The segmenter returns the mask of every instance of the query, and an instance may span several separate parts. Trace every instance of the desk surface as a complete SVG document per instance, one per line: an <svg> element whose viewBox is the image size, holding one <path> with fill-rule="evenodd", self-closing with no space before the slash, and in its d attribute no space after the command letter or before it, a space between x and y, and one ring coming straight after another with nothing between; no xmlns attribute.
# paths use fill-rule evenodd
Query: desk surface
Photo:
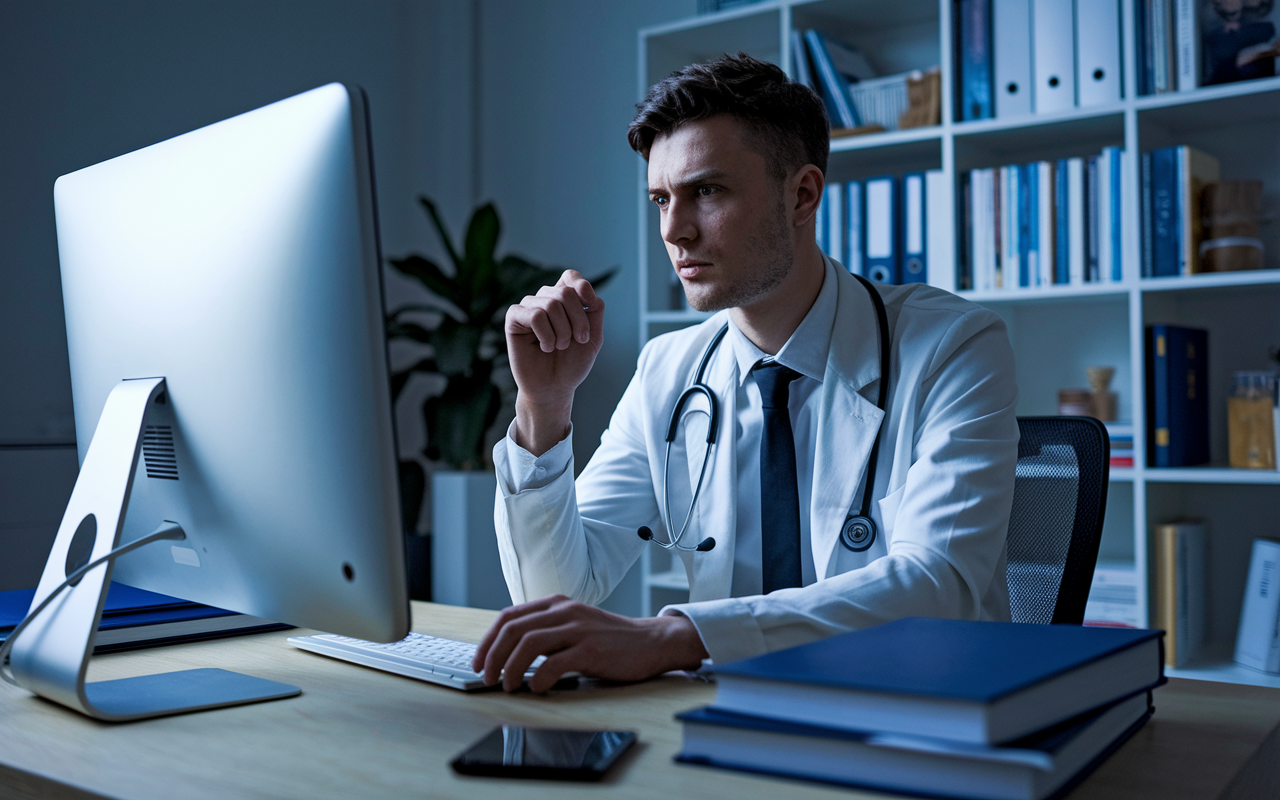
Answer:
<svg viewBox="0 0 1280 800"><path fill-rule="evenodd" d="M95 657L89 678L98 680L177 669L216 666L302 686L303 695L293 699L119 725L100 723L0 683L0 796L15 797L225 798L230 797L480 797L561 798L584 794L632 798L870 798L878 795L673 763L682 735L673 713L713 701L715 686L675 674L632 685L595 686L545 695L487 693L470 695L299 651L284 643L291 631ZM1174 679L1156 693L1156 716L1080 787L1070 798L1247 798L1280 796L1280 690ZM626 728L638 731L639 741L602 786L459 777L448 767L450 757L501 723L577 728ZM414 603L414 630L477 642L494 612Z"/></svg>

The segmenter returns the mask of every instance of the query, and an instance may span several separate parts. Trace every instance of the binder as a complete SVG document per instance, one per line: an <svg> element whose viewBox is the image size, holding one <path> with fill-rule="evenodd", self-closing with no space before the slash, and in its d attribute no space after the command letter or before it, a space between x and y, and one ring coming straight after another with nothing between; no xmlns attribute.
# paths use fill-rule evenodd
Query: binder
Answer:
<svg viewBox="0 0 1280 800"><path fill-rule="evenodd" d="M864 248L863 239L862 186L860 182L852 181L846 184L845 191L846 225L846 251L848 260L843 262L845 266L851 273L859 275L863 274L863 254Z"/></svg>
<svg viewBox="0 0 1280 800"><path fill-rule="evenodd" d="M1084 159L1076 156L1067 160L1068 189L1067 194L1068 207L1069 259L1068 277L1070 284L1078 286L1084 284L1087 271L1087 257L1088 247L1086 206L1087 200L1086 173Z"/></svg>
<svg viewBox="0 0 1280 800"><path fill-rule="evenodd" d="M827 245L823 250L830 258L842 264L845 262L845 240L844 187L838 182L825 186L823 204L827 217Z"/></svg>
<svg viewBox="0 0 1280 800"><path fill-rule="evenodd" d="M887 284L897 284L899 272L896 245L896 202L895 179L889 175L868 180L865 186L865 222L866 248L864 264L864 276L874 281Z"/></svg>
<svg viewBox="0 0 1280 800"><path fill-rule="evenodd" d="M1033 73L1034 77L1033 104L1036 113L1056 112L1073 108L1076 104L1074 24L1073 3L1062 0L1034 0L1032 11L1033 37Z"/></svg>
<svg viewBox="0 0 1280 800"><path fill-rule="evenodd" d="M993 0L994 77L995 117L1002 118L1032 113L1031 34L1031 0Z"/></svg>
<svg viewBox="0 0 1280 800"><path fill-rule="evenodd" d="M822 94L830 112L832 127L855 128L862 125L848 92L847 83L841 75L837 73L826 49L823 35L815 29L808 29L804 35L812 59L817 81L822 87Z"/></svg>
<svg viewBox="0 0 1280 800"><path fill-rule="evenodd" d="M903 255L902 269L900 282L903 284L927 282L925 173L911 173L903 176L901 193L902 201L902 244L901 251Z"/></svg>
<svg viewBox="0 0 1280 800"><path fill-rule="evenodd" d="M930 285L952 293L958 288L954 256L954 247L948 235L954 218L952 208L952 193L941 170L925 171L925 219L926 233L925 250L927 258L926 270L927 280Z"/></svg>
<svg viewBox="0 0 1280 800"><path fill-rule="evenodd" d="M985 119L993 116L991 85L993 72L991 43L992 35L991 0L958 0L956 9L957 51L960 61L958 118L962 121Z"/></svg>
<svg viewBox="0 0 1280 800"><path fill-rule="evenodd" d="M1120 34L1121 24L1118 0L1075 0L1076 24L1076 58L1079 107L1119 102L1122 96L1121 53Z"/></svg>
<svg viewBox="0 0 1280 800"><path fill-rule="evenodd" d="M1038 229L1036 235L1038 268L1036 274L1035 285L1040 286L1050 285L1054 282L1056 259L1056 207L1055 166L1046 160L1034 163L1038 191L1036 199L1036 218Z"/></svg>
<svg viewBox="0 0 1280 800"><path fill-rule="evenodd" d="M815 213L815 239L820 251L827 253L829 240L828 229L827 195L824 191L820 204Z"/></svg>

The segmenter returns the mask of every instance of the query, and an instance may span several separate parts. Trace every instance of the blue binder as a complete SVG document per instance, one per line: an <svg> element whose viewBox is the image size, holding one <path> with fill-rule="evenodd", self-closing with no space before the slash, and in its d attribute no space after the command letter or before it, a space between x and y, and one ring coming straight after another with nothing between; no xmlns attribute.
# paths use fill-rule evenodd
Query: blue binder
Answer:
<svg viewBox="0 0 1280 800"><path fill-rule="evenodd" d="M888 284L900 283L897 243L897 219L896 180L891 175L867 180L865 184L863 275L871 280Z"/></svg>
<svg viewBox="0 0 1280 800"><path fill-rule="evenodd" d="M901 251L903 255L901 278L902 284L927 282L927 203L924 172L905 174L902 179L901 192L902 203L901 208Z"/></svg>

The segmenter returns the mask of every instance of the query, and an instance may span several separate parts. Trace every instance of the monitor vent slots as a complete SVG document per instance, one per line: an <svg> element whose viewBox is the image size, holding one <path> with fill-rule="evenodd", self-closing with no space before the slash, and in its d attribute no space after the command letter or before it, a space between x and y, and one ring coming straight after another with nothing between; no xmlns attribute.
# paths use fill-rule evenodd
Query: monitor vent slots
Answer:
<svg viewBox="0 0 1280 800"><path fill-rule="evenodd" d="M155 426L149 425L145 427L143 441L143 453L147 477L152 478L179 480L171 426Z"/></svg>

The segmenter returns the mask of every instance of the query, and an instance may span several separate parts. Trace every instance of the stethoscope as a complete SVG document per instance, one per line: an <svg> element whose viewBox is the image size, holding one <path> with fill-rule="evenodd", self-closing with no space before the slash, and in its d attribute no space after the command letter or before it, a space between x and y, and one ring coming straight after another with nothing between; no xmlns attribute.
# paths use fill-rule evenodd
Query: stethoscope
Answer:
<svg viewBox="0 0 1280 800"><path fill-rule="evenodd" d="M640 538L653 542L668 550L707 552L715 547L714 537L707 537L693 547L681 544L696 507L718 430L718 405L714 391L702 380L708 363L728 331L727 322L712 338L703 353L691 384L680 396L672 412L665 438L662 520L668 532L673 530L670 506L669 465L672 444L675 439L682 410L686 403L695 396L703 396L708 404L709 422L705 452L689 510L676 536L667 542L656 539L648 526L638 528ZM860 511L855 515L849 515L841 529L840 540L843 546L854 552L863 552L871 547L877 537L877 527L870 515L880 437L879 428L871 450ZM859 275L854 275L866 288L876 309L880 355L880 376L877 406L883 413L886 404L890 361L890 340L887 314L882 298L870 281Z"/></svg>

